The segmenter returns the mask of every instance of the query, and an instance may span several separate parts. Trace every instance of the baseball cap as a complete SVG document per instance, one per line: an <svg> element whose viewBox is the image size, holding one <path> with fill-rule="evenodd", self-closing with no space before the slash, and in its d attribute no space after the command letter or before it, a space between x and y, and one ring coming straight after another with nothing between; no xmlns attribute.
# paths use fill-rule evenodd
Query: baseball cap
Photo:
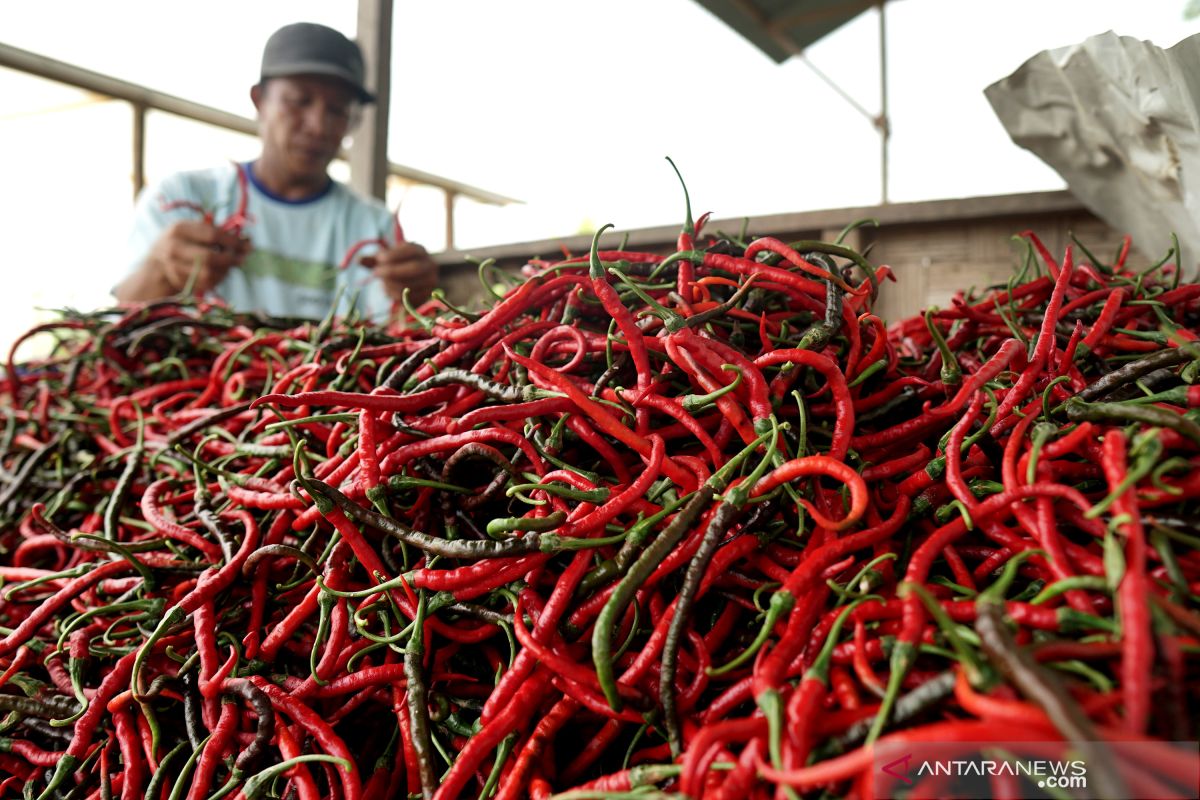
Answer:
<svg viewBox="0 0 1200 800"><path fill-rule="evenodd" d="M265 45L262 58L261 75L262 79L309 74L339 78L351 86L362 103L374 102L375 98L364 86L365 69L362 53L357 44L332 28L313 23L302 22L288 25L273 33Z"/></svg>

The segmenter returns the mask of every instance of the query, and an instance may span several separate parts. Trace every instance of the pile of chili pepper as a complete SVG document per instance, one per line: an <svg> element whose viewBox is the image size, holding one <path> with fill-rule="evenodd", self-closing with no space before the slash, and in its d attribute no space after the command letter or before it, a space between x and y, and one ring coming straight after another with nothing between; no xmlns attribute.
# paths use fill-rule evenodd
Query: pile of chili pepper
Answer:
<svg viewBox="0 0 1200 800"><path fill-rule="evenodd" d="M1125 248L1106 261L1077 244L1057 257L1027 234L1022 268L1007 282L889 327L870 310L890 271L842 244L706 232L689 216L672 255L594 248L588 256L530 263L516 285L485 261L480 274L495 300L477 314L435 300L388 328L351 318L304 324L242 315L192 299L65 316L30 333L55 341L48 358L7 360L0 466L0 795L40 798L609 797L849 797L877 792L876 747L938 741L1065 740L1094 757L1091 789L1146 797L1192 790L1197 759L1164 743L1195 740L1200 683L1200 417L1200 284L1180 284L1177 253L1135 270ZM1111 741L1140 741L1155 754L1154 770L1106 755ZM995 797L1031 791L1012 775L992 777ZM912 796L946 796L946 777L926 777Z"/></svg>

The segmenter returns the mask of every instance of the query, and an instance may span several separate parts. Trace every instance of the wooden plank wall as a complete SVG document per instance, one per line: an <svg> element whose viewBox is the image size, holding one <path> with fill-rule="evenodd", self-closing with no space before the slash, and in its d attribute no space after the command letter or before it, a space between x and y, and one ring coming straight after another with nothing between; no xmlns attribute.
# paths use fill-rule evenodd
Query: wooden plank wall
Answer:
<svg viewBox="0 0 1200 800"><path fill-rule="evenodd" d="M882 290L875 311L888 321L913 315L930 306L947 307L956 292L1007 282L1022 262L1026 249L1012 238L1023 230L1033 230L1055 256L1061 258L1073 234L1099 259L1111 259L1121 244L1122 236L1084 209L1015 217L948 219L941 222L900 224L877 232L876 244L871 253L873 263L888 264L896 270L897 282Z"/></svg>
<svg viewBox="0 0 1200 800"><path fill-rule="evenodd" d="M913 203L764 216L748 220L750 234L773 235L786 241L817 238L832 241L849 222L872 217L881 224L856 230L847 243L859 249L871 245L869 257L874 265L889 264L899 279L882 290L876 310L887 321L908 317L931 305L947 306L955 291L1006 282L1025 252L1011 238L1025 229L1034 230L1054 254L1061 255L1074 233L1098 258L1110 260L1121 244L1121 236L1079 204L1069 192L1061 191ZM444 253L434 256L441 263L443 288L451 302L477 308L483 297L474 265L466 262L467 255L474 259L495 258L500 267L516 270L531 257L560 258L562 247L579 254L587 252L591 237L572 237ZM629 232L629 248L671 253L679 228L661 227ZM1170 243L1154 243L1135 260L1145 263L1166 253ZM740 219L713 220L709 230L739 231L744 221ZM608 234L601 247L615 247L624 233Z"/></svg>

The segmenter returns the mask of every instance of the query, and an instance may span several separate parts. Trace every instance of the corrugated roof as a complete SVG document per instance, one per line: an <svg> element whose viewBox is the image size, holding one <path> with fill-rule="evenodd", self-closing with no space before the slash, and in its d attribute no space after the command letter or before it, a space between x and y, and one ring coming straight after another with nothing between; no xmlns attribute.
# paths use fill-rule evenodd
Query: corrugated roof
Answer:
<svg viewBox="0 0 1200 800"><path fill-rule="evenodd" d="M782 63L868 9L879 5L882 0L695 0L778 63Z"/></svg>

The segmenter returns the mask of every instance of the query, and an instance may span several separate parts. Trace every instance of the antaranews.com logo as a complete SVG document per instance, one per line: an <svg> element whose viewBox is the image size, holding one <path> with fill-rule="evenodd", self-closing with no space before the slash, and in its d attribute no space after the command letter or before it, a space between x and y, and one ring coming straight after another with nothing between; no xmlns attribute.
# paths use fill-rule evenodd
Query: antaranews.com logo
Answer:
<svg viewBox="0 0 1200 800"><path fill-rule="evenodd" d="M884 773L909 785L924 777L971 778L997 777L1022 778L1034 783L1039 788L1087 788L1087 766L1085 761L1079 759L1067 761L1041 759L1027 760L997 760L989 758L924 759L913 769L913 755L908 753L882 767Z"/></svg>
<svg viewBox="0 0 1200 800"><path fill-rule="evenodd" d="M1098 742L1075 747L1065 742L884 742L875 747L872 794L876 797L903 800L949 797L984 800L1003 796L1034 800L1054 798L1125 800L1157 796L1168 800L1200 797L1200 742Z"/></svg>

